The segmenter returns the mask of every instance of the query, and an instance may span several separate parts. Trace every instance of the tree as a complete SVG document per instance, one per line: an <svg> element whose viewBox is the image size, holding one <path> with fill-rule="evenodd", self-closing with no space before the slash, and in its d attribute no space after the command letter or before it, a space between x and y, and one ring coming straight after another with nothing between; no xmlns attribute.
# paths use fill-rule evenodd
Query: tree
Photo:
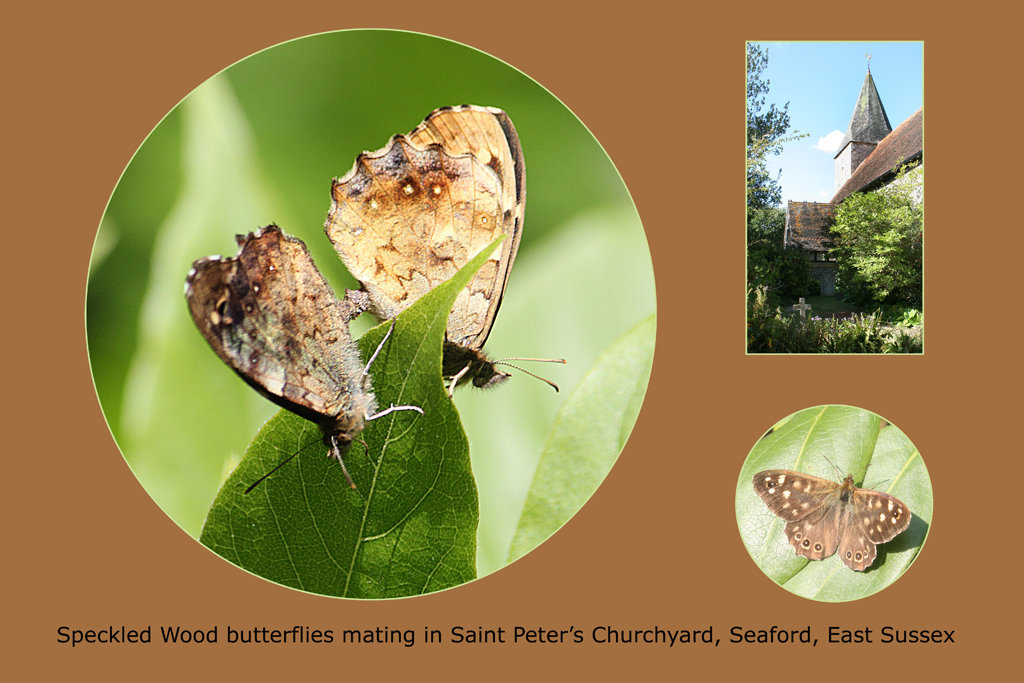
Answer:
<svg viewBox="0 0 1024 683"><path fill-rule="evenodd" d="M768 53L755 43L747 43L747 85L746 108L747 130L747 157L746 161L748 214L755 209L778 206L781 202L781 187L779 183L781 172L773 178L767 168L767 157L780 154L783 144L806 135L788 134L790 123L788 111L788 102L780 108L773 104L765 108L770 82L762 77L768 62Z"/></svg>
<svg viewBox="0 0 1024 683"><path fill-rule="evenodd" d="M747 150L746 168L747 174L747 264L748 286L763 286L774 297L781 295L802 296L810 294L815 285L809 274L809 264L798 252L782 248L785 223L785 212L779 208L781 201L780 171L774 178L768 170L767 158L781 153L783 144L805 136L789 132L790 122L787 103L780 108L774 104L766 105L770 82L763 77L768 61L767 51L752 43L747 43L747 95L746 104Z"/></svg>
<svg viewBox="0 0 1024 683"><path fill-rule="evenodd" d="M805 296L817 293L818 284L810 275L809 261L797 249L783 249L783 235L785 227L785 211L780 208L754 209L750 214L747 226L747 270L748 284L752 286L764 286L771 295Z"/></svg>
<svg viewBox="0 0 1024 683"><path fill-rule="evenodd" d="M851 195L838 208L832 232L835 246L833 252L838 262L837 288L846 301L864 304L878 303L920 306L922 301L922 257L923 211L919 198L923 172L921 168L910 170L903 168L894 182L879 190Z"/></svg>

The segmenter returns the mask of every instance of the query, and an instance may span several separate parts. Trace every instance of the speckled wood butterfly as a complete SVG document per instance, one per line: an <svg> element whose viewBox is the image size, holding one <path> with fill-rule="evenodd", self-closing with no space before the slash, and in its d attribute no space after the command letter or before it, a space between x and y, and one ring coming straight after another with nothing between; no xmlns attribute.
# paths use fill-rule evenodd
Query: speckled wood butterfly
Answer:
<svg viewBox="0 0 1024 683"><path fill-rule="evenodd" d="M506 238L457 298L447 321L442 369L452 386L470 381L476 387L492 387L510 376L495 366L511 360L549 360L512 358L492 362L481 351L495 320L522 234L525 200L524 158L517 133L505 111L490 107L465 105L437 109L409 134L393 136L383 149L360 154L348 174L332 183L332 203L324 229L343 262L364 288L347 296L380 319L392 319L435 286L449 278L481 250L503 234Z"/></svg>
<svg viewBox="0 0 1024 683"><path fill-rule="evenodd" d="M193 320L215 353L248 384L273 402L318 425L330 456L338 461L351 488L355 487L342 458L368 421L398 410L424 411L416 406L393 406L379 412L368 372L376 352L364 368L347 326L354 314L351 302L336 299L330 287L316 267L303 241L285 235L277 226L272 225L236 239L240 248L236 257L212 256L195 261L186 281L185 294Z"/></svg>
<svg viewBox="0 0 1024 683"><path fill-rule="evenodd" d="M798 555L814 560L821 560L838 552L843 562L853 570L865 571L876 559L876 545L889 541L907 529L913 516L906 505L887 493L855 487L852 475L847 475L841 483L789 470L766 470L754 475L753 487L772 513L786 521L784 532Z"/></svg>

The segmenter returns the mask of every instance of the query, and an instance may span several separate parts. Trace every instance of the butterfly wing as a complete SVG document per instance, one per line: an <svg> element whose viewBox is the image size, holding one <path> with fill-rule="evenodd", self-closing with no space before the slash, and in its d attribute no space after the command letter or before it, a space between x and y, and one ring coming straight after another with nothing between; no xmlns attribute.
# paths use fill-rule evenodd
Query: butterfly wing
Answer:
<svg viewBox="0 0 1024 683"><path fill-rule="evenodd" d="M396 136L381 150L360 154L352 170L332 185L332 205L324 228L343 262L369 295L372 313L381 318L393 318L425 293L451 276L472 257L502 234L509 236L457 298L447 322L447 341L477 350L483 346L493 324L521 235L525 195L524 159L515 129L502 110L464 105L437 110L407 136Z"/></svg>
<svg viewBox="0 0 1024 683"><path fill-rule="evenodd" d="M788 522L785 527L786 536L798 555L814 560L821 560L834 554L840 542L839 525L840 509L834 506L822 505L811 514L797 521Z"/></svg>
<svg viewBox="0 0 1024 683"><path fill-rule="evenodd" d="M872 564L877 554L876 545L890 540L908 528L912 516L907 506L894 497L884 493L866 489L854 488L850 500L847 517L843 527L843 534L839 549L840 557L852 570L863 571Z"/></svg>
<svg viewBox="0 0 1024 683"><path fill-rule="evenodd" d="M240 250L234 258L208 257L195 262L186 282L186 297L193 320L215 353L242 378L270 400L318 424L332 424L349 416L360 421L365 410L373 408L367 379L363 376L358 350L349 333L347 304L338 301L300 240L287 237L275 225L239 238Z"/></svg>
<svg viewBox="0 0 1024 683"><path fill-rule="evenodd" d="M755 490L771 511L786 522L785 533L790 543L799 555L816 560L834 555L839 544L839 526L841 507L836 504L840 488L838 484L829 480L789 470L766 470L755 475L753 482Z"/></svg>
<svg viewBox="0 0 1024 683"><path fill-rule="evenodd" d="M839 546L840 557L845 564L855 571L864 571L872 564L877 554L876 544L871 542L869 538L858 531L844 535Z"/></svg>
<svg viewBox="0 0 1024 683"><path fill-rule="evenodd" d="M501 234L509 235L498 251L458 297L448 321L448 340L458 345L478 349L482 347L495 319L521 239L525 208L525 163L518 135L506 112L496 108L467 105L438 109L408 136L416 144L438 144L450 154L459 156L469 154L494 171L499 179L501 216L500 230L485 230L472 237L471 254L475 254ZM480 321L481 302L486 302L486 316Z"/></svg>

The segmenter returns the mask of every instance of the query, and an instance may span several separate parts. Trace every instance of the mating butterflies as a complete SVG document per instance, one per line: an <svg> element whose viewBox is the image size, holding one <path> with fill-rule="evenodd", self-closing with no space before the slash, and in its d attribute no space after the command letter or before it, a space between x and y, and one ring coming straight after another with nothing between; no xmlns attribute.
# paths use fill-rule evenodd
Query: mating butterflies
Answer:
<svg viewBox="0 0 1024 683"><path fill-rule="evenodd" d="M814 560L821 560L838 552L843 562L852 569L862 572L872 564L876 556L876 545L889 541L907 529L913 516L906 505L894 497L885 493L856 487L852 475L847 475L841 484L826 479L788 470L765 470L753 477L753 487L771 512L786 521L785 533L798 555Z"/></svg>
<svg viewBox="0 0 1024 683"><path fill-rule="evenodd" d="M338 460L350 486L355 487L342 458L367 421L397 409L423 410L410 406L392 407L375 415L376 402L367 370L363 366L347 325L355 313L352 302L338 300L313 262L304 242L284 235L278 227L272 225L245 236L236 237L240 250L233 258L207 257L195 262L186 280L185 294L193 320L215 353L251 386L273 402L317 424L332 457Z"/></svg>
<svg viewBox="0 0 1024 683"><path fill-rule="evenodd" d="M383 149L360 154L348 174L332 183L332 204L324 228L349 272L362 283L362 291L348 293L351 299L380 319L392 319L432 288L447 279L485 247L504 234L506 239L458 296L448 318L442 371L455 385L469 380L477 387L491 386L509 377L488 360L481 350L493 326L522 234L525 200L525 176L523 155L517 132L505 112L494 108L467 105L437 109L409 134L393 136Z"/></svg>

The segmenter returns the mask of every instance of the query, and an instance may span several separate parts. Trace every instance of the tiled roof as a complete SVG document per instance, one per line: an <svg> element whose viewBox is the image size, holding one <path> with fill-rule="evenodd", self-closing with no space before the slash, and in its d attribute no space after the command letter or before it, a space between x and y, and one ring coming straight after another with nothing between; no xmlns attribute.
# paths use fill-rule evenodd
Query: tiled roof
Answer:
<svg viewBox="0 0 1024 683"><path fill-rule="evenodd" d="M784 247L796 246L806 250L823 252L828 250L831 246L831 239L829 235L829 229L834 218L835 205L828 203L804 202L789 201L787 205Z"/></svg>
<svg viewBox="0 0 1024 683"><path fill-rule="evenodd" d="M892 130L869 70L863 84L845 135L835 155L837 158L850 141L871 142L876 143L884 139Z"/></svg>
<svg viewBox="0 0 1024 683"><path fill-rule="evenodd" d="M831 200L834 206L855 192L872 189L876 186L881 185L897 172L902 164L923 159L923 154L923 107L913 114L880 142L871 153L857 168Z"/></svg>

